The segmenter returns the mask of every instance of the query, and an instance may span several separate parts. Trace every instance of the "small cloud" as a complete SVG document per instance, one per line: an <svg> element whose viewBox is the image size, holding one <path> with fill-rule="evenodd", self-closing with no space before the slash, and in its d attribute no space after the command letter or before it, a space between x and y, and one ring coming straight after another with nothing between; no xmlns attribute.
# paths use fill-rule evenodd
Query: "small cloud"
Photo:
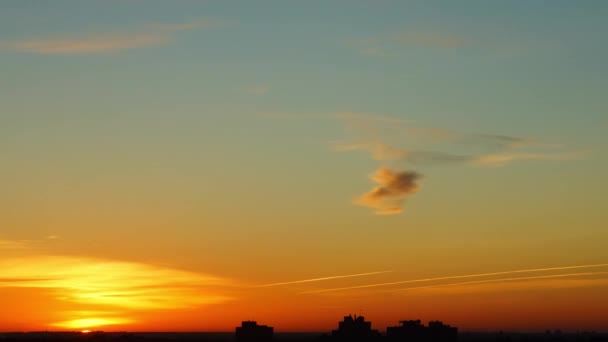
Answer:
<svg viewBox="0 0 608 342"><path fill-rule="evenodd" d="M400 45L410 45L430 48L453 49L465 48L481 44L478 41L468 38L446 33L410 32L399 32L395 33L354 40L350 41L349 45L356 47L361 55L379 57L388 57L396 55L387 51L387 46L393 50Z"/></svg>
<svg viewBox="0 0 608 342"><path fill-rule="evenodd" d="M380 115L374 115L365 113L345 112L340 112L335 114L327 117L350 121L355 121L378 122L388 123L403 124L410 124L414 122L413 120L382 116Z"/></svg>
<svg viewBox="0 0 608 342"><path fill-rule="evenodd" d="M417 182L422 176L415 172L405 171L399 172L391 170L385 167L381 167L370 177L372 181L378 184L372 190L356 199L355 203L359 205L374 208L377 214L384 215L396 214L402 212L402 207L405 197L418 191L421 187Z"/></svg>
<svg viewBox="0 0 608 342"><path fill-rule="evenodd" d="M80 36L56 37L29 39L14 41L8 41L0 42L0 50L31 53L46 54L61 54L65 55L78 54L90 54L114 52L129 49L139 48L162 45L166 44L172 40L176 32L203 28L218 27L217 23L205 21L196 21L196 22L172 24L160 24L151 26L145 30L136 32L114 33L105 33Z"/></svg>
<svg viewBox="0 0 608 342"><path fill-rule="evenodd" d="M574 152L566 153L510 153L506 152L504 153L500 153L484 155L477 157L474 161L474 163L484 166L503 166L514 161L521 160L555 160L553 161L579 159L583 157L583 154Z"/></svg>
<svg viewBox="0 0 608 342"><path fill-rule="evenodd" d="M368 48L364 48L359 51L361 55L367 56L380 57L390 57L395 55L389 53L382 48L378 47L370 47Z"/></svg>
<svg viewBox="0 0 608 342"><path fill-rule="evenodd" d="M0 239L0 251L3 250L21 250L29 248L30 246L31 241L27 240L6 240Z"/></svg>
<svg viewBox="0 0 608 342"><path fill-rule="evenodd" d="M405 44L412 44L427 47L432 47L450 49L462 48L471 46L477 44L477 42L471 39L450 34L423 33L413 32L402 32L385 37L385 40Z"/></svg>
<svg viewBox="0 0 608 342"><path fill-rule="evenodd" d="M157 33L146 34L115 34L93 35L85 37L65 38L32 39L3 44L5 49L19 52L23 52L43 54L90 54L106 52L113 52L128 49L160 45L167 43L170 39L169 35Z"/></svg>
<svg viewBox="0 0 608 342"><path fill-rule="evenodd" d="M188 31L190 30L210 28L216 28L224 26L224 23L222 22L207 20L201 20L197 21L183 23L165 24L157 24L153 26L159 31L166 32Z"/></svg>
<svg viewBox="0 0 608 342"><path fill-rule="evenodd" d="M373 143L349 144L338 143L334 145L334 149L341 152L362 150L370 152L372 159L380 161L396 161L394 160L408 161L414 163L461 163L470 161L472 157L464 155L459 155L435 151L411 150L400 149L380 142L371 142Z"/></svg>
<svg viewBox="0 0 608 342"><path fill-rule="evenodd" d="M250 87L246 88L246 92L253 95L257 95L259 96L266 95L269 91L270 90L269 86L262 84L255 84L257 85L248 86Z"/></svg>

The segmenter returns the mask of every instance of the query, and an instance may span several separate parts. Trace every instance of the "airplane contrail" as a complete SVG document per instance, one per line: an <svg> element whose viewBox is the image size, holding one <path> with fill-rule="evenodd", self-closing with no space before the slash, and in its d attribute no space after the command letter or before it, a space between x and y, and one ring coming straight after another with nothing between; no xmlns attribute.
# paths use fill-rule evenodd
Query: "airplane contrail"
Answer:
<svg viewBox="0 0 608 342"><path fill-rule="evenodd" d="M567 266L546 268L528 269L507 271L484 273L452 276L428 278L417 279L382 283L371 284L355 286L336 288L325 289L303 292L304 293L318 293L365 288L387 286L411 283L426 282L444 280L470 278L499 275L523 273L540 272L585 268L604 267L608 266L608 262L603 264L580 265L574 266Z"/></svg>
<svg viewBox="0 0 608 342"><path fill-rule="evenodd" d="M464 282L432 285L412 287L407 288L397 289L394 291L403 291L419 289L434 288L455 286L497 282L506 282L537 279L557 278L579 276L587 276L603 274L608 274L608 272L601 271L603 272L594 272L574 273L564 274L550 275L540 276L518 277L512 278L490 279Z"/></svg>
<svg viewBox="0 0 608 342"><path fill-rule="evenodd" d="M359 273L360 274L344 275L332 276L316 278L301 280L292 281L276 283L261 285L255 287L268 287L286 285L313 282L328 280L344 278L358 277L372 275L387 273L393 272L391 271L375 271L377 272Z"/></svg>

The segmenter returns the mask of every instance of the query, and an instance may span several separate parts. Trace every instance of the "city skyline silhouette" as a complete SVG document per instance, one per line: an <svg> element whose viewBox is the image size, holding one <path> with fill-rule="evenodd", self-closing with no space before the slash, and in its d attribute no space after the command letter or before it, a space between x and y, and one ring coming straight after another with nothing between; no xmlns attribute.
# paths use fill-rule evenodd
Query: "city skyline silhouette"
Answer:
<svg viewBox="0 0 608 342"><path fill-rule="evenodd" d="M0 342L119 340L192 342L211 339L256 340L404 340L424 342L558 340L601 340L608 331L608 180L608 43L608 0L499 1L475 0L85 0L0 0L0 305Z"/></svg>

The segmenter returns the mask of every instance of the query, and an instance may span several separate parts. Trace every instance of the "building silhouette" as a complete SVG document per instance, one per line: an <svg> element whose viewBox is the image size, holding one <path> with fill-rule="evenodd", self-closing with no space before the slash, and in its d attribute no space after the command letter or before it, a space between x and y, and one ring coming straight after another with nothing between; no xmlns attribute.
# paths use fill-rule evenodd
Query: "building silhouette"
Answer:
<svg viewBox="0 0 608 342"><path fill-rule="evenodd" d="M237 342L244 342L253 341L257 342L272 341L274 333L273 328L265 325L258 325L256 321L243 321L240 327L236 327L235 332L235 338Z"/></svg>
<svg viewBox="0 0 608 342"><path fill-rule="evenodd" d="M365 321L364 316L351 315L345 316L343 321L339 322L339 326L337 330L333 330L331 336L333 340L346 341L375 341L379 339L380 333L376 330L371 329L371 322Z"/></svg>
<svg viewBox="0 0 608 342"><path fill-rule="evenodd" d="M387 327L386 335L388 340L395 341L422 342L453 342L458 340L458 328L446 325L439 321L430 321L427 327L423 325L420 320L406 320L400 321L401 326Z"/></svg>

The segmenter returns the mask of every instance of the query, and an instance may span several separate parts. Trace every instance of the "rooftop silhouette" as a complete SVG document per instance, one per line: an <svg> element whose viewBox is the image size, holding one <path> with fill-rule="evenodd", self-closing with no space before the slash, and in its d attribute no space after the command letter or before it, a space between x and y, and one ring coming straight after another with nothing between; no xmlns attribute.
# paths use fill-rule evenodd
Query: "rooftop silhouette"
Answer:
<svg viewBox="0 0 608 342"><path fill-rule="evenodd" d="M374 341L380 339L380 334L378 331L371 328L371 322L365 320L363 316L350 315L344 316L344 320L340 322L337 330L333 330L331 336L333 340L347 341Z"/></svg>
<svg viewBox="0 0 608 342"><path fill-rule="evenodd" d="M258 325L256 321L243 321L240 327L236 327L235 332L235 338L237 342L257 341L256 342L272 341L274 333L273 328L265 325Z"/></svg>
<svg viewBox="0 0 608 342"><path fill-rule="evenodd" d="M397 341L426 342L452 342L458 340L458 328L446 325L439 321L430 321L427 327L423 325L420 320L406 320L400 321L401 326L387 327L386 335L388 340Z"/></svg>

